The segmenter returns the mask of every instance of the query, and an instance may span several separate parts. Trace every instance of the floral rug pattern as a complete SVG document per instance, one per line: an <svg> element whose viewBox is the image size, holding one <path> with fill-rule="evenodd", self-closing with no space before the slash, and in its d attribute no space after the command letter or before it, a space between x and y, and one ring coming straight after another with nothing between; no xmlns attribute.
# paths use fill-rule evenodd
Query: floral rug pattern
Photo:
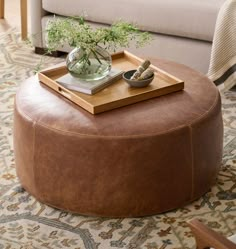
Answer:
<svg viewBox="0 0 236 249"><path fill-rule="evenodd" d="M12 144L13 104L15 92L24 79L34 74L34 70L40 62L41 56L35 54L30 46L20 41L20 36L15 30L11 30L7 33L0 34L0 249L19 249L43 248L104 249L113 248L142 249L195 249L194 239L185 221L195 217L200 219L206 224L227 236L236 233L236 91L226 92L222 97L225 131L224 142L224 155L222 168L219 174L217 184L201 198L186 207L162 214L142 218L112 219L88 217L77 215L51 208L39 202L25 191L21 186L15 173L13 145ZM62 61L60 58L44 57L42 64L46 67Z"/></svg>

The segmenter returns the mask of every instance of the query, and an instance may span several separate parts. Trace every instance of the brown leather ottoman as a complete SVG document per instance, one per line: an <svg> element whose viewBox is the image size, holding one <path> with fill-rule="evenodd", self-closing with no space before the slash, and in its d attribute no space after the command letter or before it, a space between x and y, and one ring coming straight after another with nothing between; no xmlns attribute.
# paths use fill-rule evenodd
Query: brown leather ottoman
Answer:
<svg viewBox="0 0 236 249"><path fill-rule="evenodd" d="M49 205L81 214L103 216L122 217L150 215L181 207L198 198L207 191L215 181L222 157L222 143L223 131L220 96L214 84L203 75L185 66L171 62L159 60L152 60L153 63L185 81L185 90L96 115L91 114L58 95L39 83L36 77L29 78L21 87L17 93L15 102L14 139L16 169L23 187L40 201Z"/></svg>

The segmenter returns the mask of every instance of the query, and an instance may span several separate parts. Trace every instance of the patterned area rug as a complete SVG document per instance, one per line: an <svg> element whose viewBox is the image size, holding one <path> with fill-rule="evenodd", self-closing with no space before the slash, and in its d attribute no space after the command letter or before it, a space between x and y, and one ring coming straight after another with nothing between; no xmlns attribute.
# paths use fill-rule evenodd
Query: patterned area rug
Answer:
<svg viewBox="0 0 236 249"><path fill-rule="evenodd" d="M159 215L141 218L117 219L111 219L88 217L81 216L57 210L40 203L22 188L15 173L13 147L12 145L13 103L15 92L24 79L34 74L34 70L41 60L41 56L35 55L31 47L21 42L19 35L14 31L0 35L0 152L0 248L28 248L50 248L99 249L116 248L139 249L194 249L194 239L185 221L195 217L200 218L206 224L227 236L236 233L236 92L227 92L222 98L225 129L224 144L224 155L222 168L219 174L217 185L201 198L186 207ZM61 59L47 57L42 61L45 67L58 63Z"/></svg>

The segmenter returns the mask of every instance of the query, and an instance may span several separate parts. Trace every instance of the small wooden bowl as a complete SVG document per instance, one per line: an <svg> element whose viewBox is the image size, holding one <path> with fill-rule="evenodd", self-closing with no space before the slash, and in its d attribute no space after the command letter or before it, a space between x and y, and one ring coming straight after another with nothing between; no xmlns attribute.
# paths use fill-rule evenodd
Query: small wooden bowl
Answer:
<svg viewBox="0 0 236 249"><path fill-rule="evenodd" d="M122 76L125 81L132 87L134 87L139 88L148 86L152 81L154 78L154 74L150 77L146 79L142 80L130 80L130 79L136 70L131 70L126 72L122 74Z"/></svg>

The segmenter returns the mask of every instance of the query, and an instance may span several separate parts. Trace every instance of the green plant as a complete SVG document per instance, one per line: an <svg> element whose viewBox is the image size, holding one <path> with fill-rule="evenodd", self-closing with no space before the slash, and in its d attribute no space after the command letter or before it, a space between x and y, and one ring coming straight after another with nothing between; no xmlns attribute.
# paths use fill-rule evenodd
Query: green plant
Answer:
<svg viewBox="0 0 236 249"><path fill-rule="evenodd" d="M138 48L142 46L149 41L151 37L149 33L145 32L140 32L136 26L127 22L119 21L115 23L109 27L96 28L96 29L93 28L85 22L84 17L80 17L68 18L64 19L55 17L52 21L49 21L47 28L47 44L49 52L57 49L65 44L68 44L72 47L80 47L84 50L88 52L93 52L95 47L99 45L103 46L106 49L115 51L118 47L129 47L131 41L133 41Z"/></svg>
<svg viewBox="0 0 236 249"><path fill-rule="evenodd" d="M69 55L66 61L68 70L73 76L88 80L100 79L109 73L111 66L111 57L108 51L114 51L118 48L125 47L129 47L130 43L135 44L137 48L142 46L151 39L150 33L139 31L135 25L122 21L117 22L108 27L93 28L85 22L84 17L70 18L55 18L49 22L46 31L47 46L49 52L54 51L67 44L70 46L75 48Z"/></svg>

